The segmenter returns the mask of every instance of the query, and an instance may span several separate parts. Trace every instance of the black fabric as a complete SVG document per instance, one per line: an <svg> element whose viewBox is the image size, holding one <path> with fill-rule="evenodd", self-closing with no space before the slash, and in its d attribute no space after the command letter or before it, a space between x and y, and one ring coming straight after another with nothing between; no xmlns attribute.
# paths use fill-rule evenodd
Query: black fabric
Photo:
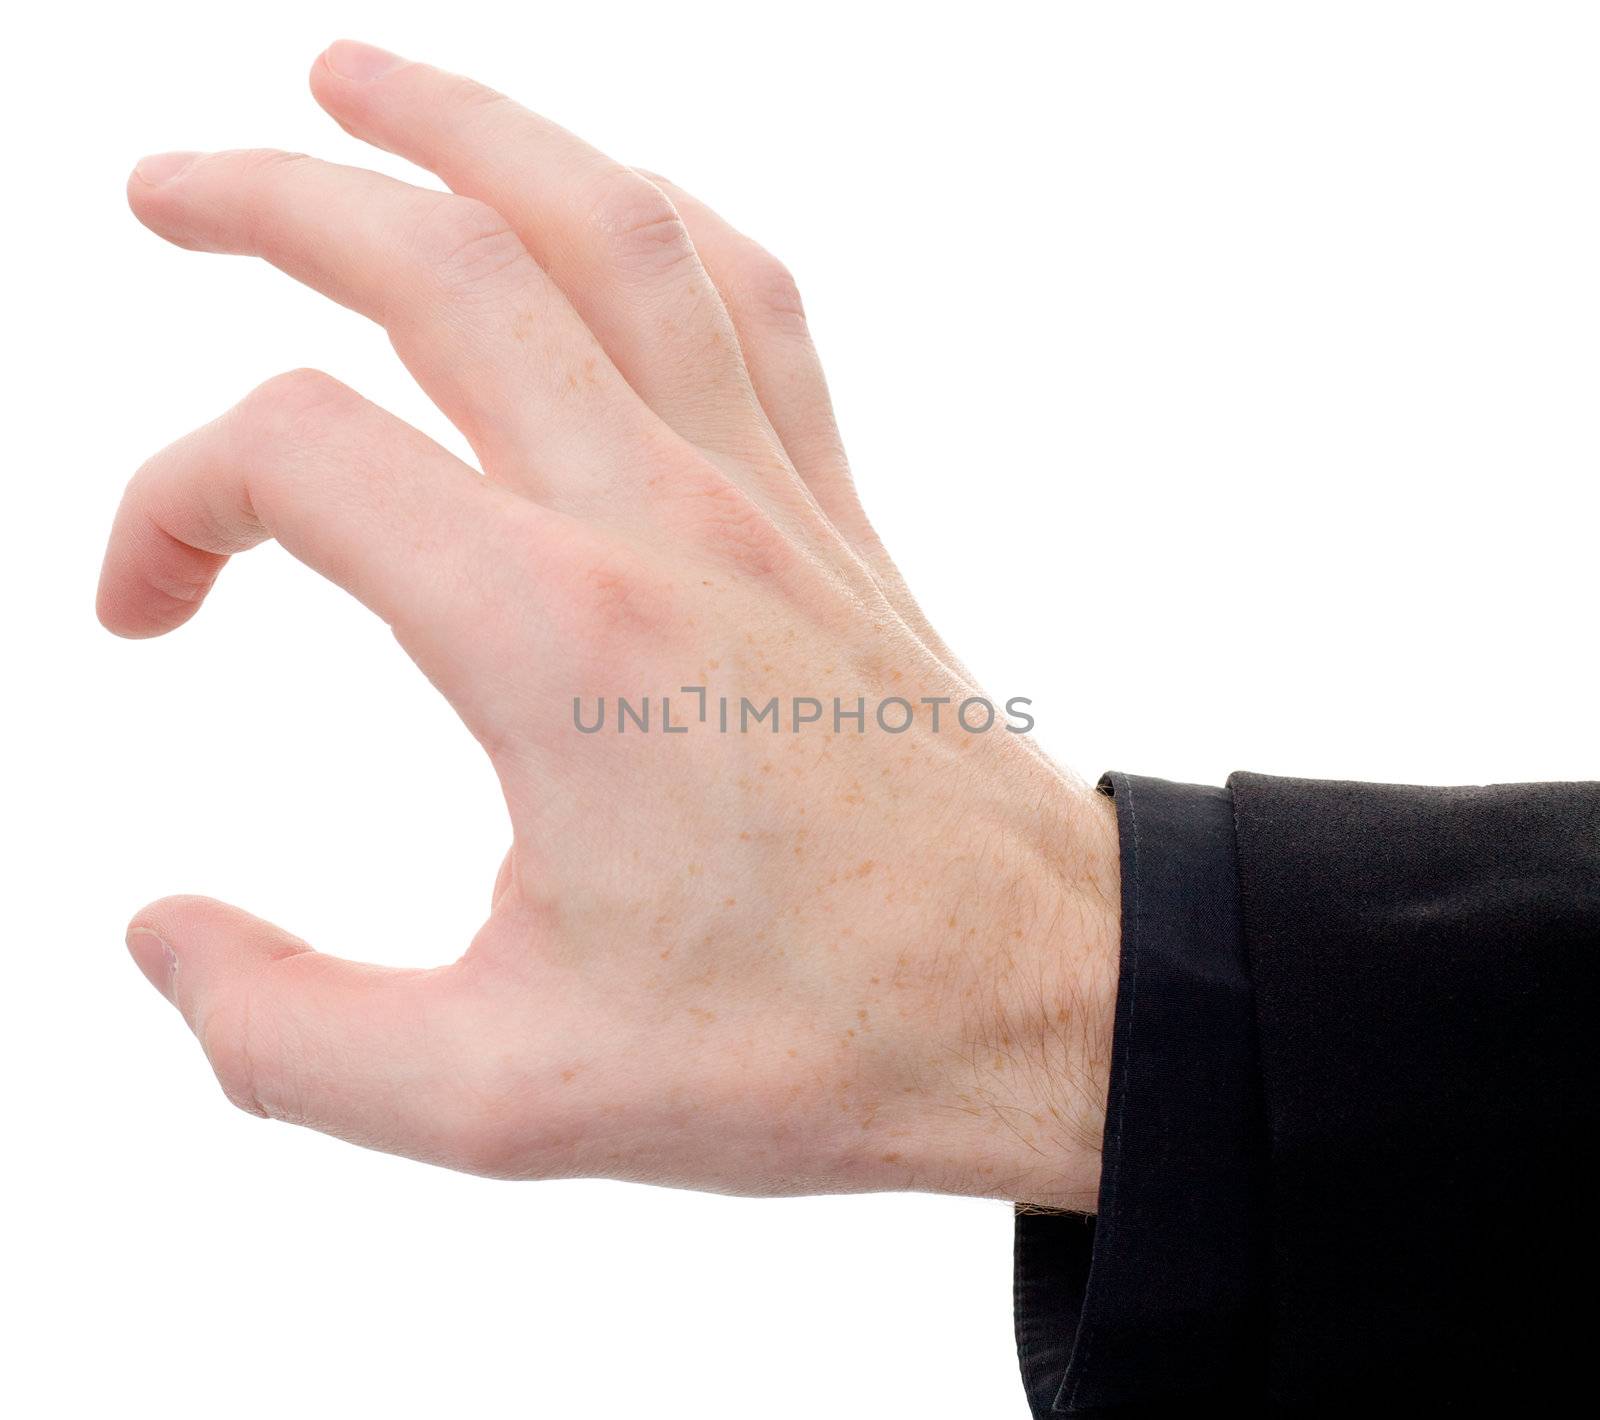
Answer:
<svg viewBox="0 0 1600 1420"><path fill-rule="evenodd" d="M1348 1416L1409 1403L1423 1413L1450 1405L1467 1412L1503 1403L1507 1414L1555 1413L1564 1384L1591 1389L1595 1210L1595 964L1600 952L1600 783L1434 788L1315 781L1232 775L1245 937L1253 982L1271 1142L1269 1393L1283 1408Z"/></svg>
<svg viewBox="0 0 1600 1420"><path fill-rule="evenodd" d="M1100 786L1116 800L1122 868L1120 974L1097 1218L1020 1212L1016 1223L1015 1275L1018 1346L1034 1413L1088 1415L1135 1402L1228 1391L1261 1372L1261 1186L1264 1136L1254 1047L1252 1002L1239 928L1232 803L1223 790L1111 773Z"/></svg>
<svg viewBox="0 0 1600 1420"><path fill-rule="evenodd" d="M1589 1145L1596 1121L1594 962L1600 951L1600 784L1430 788L1237 776L1230 778L1235 853L1215 851L1218 792L1113 775L1122 845L1124 933L1099 1221L1023 1213L1017 1224L1017 1334L1034 1415L1078 1412L1108 1416L1558 1414L1589 1389L1597 1191ZM1194 1339L1208 1335L1223 1358L1208 1369ZM1236 1018L1241 981L1255 1026ZM1222 1285L1196 1269L1208 1248ZM1236 874L1238 920L1225 925ZM1217 1171L1218 1158L1244 1159L1243 1169Z"/></svg>

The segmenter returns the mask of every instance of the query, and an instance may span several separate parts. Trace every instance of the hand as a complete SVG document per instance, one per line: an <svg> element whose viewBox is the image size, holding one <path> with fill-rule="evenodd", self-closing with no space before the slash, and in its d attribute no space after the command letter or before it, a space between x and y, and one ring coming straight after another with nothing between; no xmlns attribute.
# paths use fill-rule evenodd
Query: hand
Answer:
<svg viewBox="0 0 1600 1420"><path fill-rule="evenodd" d="M340 42L313 65L314 96L350 133L436 171L453 195L283 152L166 155L141 162L128 184L133 211L157 234L191 249L253 254L383 324L411 373L472 444L482 474L329 377L306 370L278 377L146 464L129 485L107 549L98 614L122 636L162 635L193 614L227 557L271 536L380 614L490 755L504 789L513 829L485 925L455 964L425 972L373 968L315 952L277 928L205 898L167 898L136 914L127 941L136 961L191 1025L230 1099L247 1110L452 1167L504 1177L611 1176L741 1193L922 1188L1093 1208L1118 935L1116 838L1109 805L1047 763L1000 705L986 731L971 680L920 614L858 504L794 285L782 267L674 184L628 169L497 94L432 68ZM779 719L740 726L775 697Z"/></svg>

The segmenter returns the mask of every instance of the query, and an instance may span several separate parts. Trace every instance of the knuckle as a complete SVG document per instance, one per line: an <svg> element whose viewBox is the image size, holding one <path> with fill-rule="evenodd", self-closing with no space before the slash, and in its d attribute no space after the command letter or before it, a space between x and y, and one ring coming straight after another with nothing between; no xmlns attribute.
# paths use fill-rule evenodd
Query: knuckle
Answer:
<svg viewBox="0 0 1600 1420"><path fill-rule="evenodd" d="M612 262L626 271L653 274L667 271L694 258L694 248L675 206L663 191L631 169L619 166L596 185L589 209L589 224L604 246Z"/></svg>
<svg viewBox="0 0 1600 1420"><path fill-rule="evenodd" d="M444 1149L456 1167L467 1173L489 1178L510 1179L522 1176L526 1171L526 1150L517 1135L508 1125L504 1109L487 1101L481 1106L464 1110L450 1125Z"/></svg>
<svg viewBox="0 0 1600 1420"><path fill-rule="evenodd" d="M583 634L593 648L607 648L623 638L648 631L654 619L651 610L653 594L652 579L645 575L642 566L630 556L609 550L579 563L572 570L575 604Z"/></svg>
<svg viewBox="0 0 1600 1420"><path fill-rule="evenodd" d="M469 115L483 114L493 119L517 116L520 111L519 106L503 93L473 79L458 76L451 79L448 92L450 104Z"/></svg>
<svg viewBox="0 0 1600 1420"><path fill-rule="evenodd" d="M234 194L239 219L252 247L259 249L270 245L281 222L282 206L286 196L292 192L303 172L312 178L318 161L304 152L259 148L227 151L201 157L196 164L196 168L213 167L217 176Z"/></svg>
<svg viewBox="0 0 1600 1420"><path fill-rule="evenodd" d="M579 666L608 668L627 663L638 646L661 633L670 615L671 592L668 580L650 565L643 554L599 533L564 539L558 550L544 545L540 574L545 583L541 600L561 617L562 638Z"/></svg>
<svg viewBox="0 0 1600 1420"><path fill-rule="evenodd" d="M487 204L473 199L447 197L427 203L419 215L413 239L418 257L444 287L453 291L468 291L501 285L507 274L532 261L518 236L502 215Z"/></svg>
<svg viewBox="0 0 1600 1420"><path fill-rule="evenodd" d="M228 150L201 158L200 162L214 161L233 165L250 177L266 177L282 171L295 169L316 162L303 152L264 148Z"/></svg>
<svg viewBox="0 0 1600 1420"><path fill-rule="evenodd" d="M215 582L218 570L213 566L201 566L191 563L186 571L163 570L159 572L147 570L140 574L144 586L173 608L194 608L202 602Z"/></svg>
<svg viewBox="0 0 1600 1420"><path fill-rule="evenodd" d="M308 446L321 439L359 399L356 393L331 376L313 369L298 369L275 376L257 387L235 408L225 422L240 453L259 452L263 446ZM268 459L266 466L275 469L278 464Z"/></svg>
<svg viewBox="0 0 1600 1420"><path fill-rule="evenodd" d="M273 418L286 417L294 419L344 405L355 397L353 391L332 376L313 368L300 368L276 375L255 388L246 399L243 407L258 417Z"/></svg>
<svg viewBox="0 0 1600 1420"><path fill-rule="evenodd" d="M750 307L771 320L803 324L805 319L804 306L796 279L785 264L761 248L755 246L744 263L738 278L741 297Z"/></svg>
<svg viewBox="0 0 1600 1420"><path fill-rule="evenodd" d="M269 1117L269 1112L260 1099L258 1060L251 1047L249 999L247 994L241 993L221 1001L212 1008L197 1029L198 1039L226 1098L239 1109L259 1117Z"/></svg>
<svg viewBox="0 0 1600 1420"><path fill-rule="evenodd" d="M476 1056L456 1060L451 1082L451 1100L439 1115L436 1148L454 1166L472 1174L496 1178L526 1176L530 1159L530 1131L527 1118L530 1087L526 1073L506 1058Z"/></svg>
<svg viewBox="0 0 1600 1420"><path fill-rule="evenodd" d="M718 467L707 462L674 479L670 497L673 516L685 522L690 535L715 554L731 562L743 573L758 576L774 574L785 565L792 550L786 537L754 497Z"/></svg>

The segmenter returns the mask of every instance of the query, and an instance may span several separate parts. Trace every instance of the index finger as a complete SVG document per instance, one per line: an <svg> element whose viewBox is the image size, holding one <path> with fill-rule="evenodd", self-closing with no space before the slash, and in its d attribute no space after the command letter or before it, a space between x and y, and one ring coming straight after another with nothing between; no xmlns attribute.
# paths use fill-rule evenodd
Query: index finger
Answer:
<svg viewBox="0 0 1600 1420"><path fill-rule="evenodd" d="M527 568L554 513L479 476L430 439L324 374L302 370L267 382L233 410L148 460L128 486L111 532L96 603L102 623L121 636L163 635L193 616L227 558L270 537L377 612L475 730L487 727L493 708L480 701L511 647L531 634L517 613L528 587L501 586L509 568Z"/></svg>

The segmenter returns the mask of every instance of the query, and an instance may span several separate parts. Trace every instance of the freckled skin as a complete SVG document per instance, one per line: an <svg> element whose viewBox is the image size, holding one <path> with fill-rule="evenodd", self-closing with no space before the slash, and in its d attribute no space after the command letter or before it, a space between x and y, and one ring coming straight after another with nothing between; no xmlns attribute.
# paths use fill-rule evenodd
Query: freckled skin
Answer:
<svg viewBox="0 0 1600 1420"><path fill-rule="evenodd" d="M259 255L385 324L406 365L473 446L482 474L329 378L302 371L269 383L229 415L151 460L130 485L107 554L99 611L113 631L157 635L192 615L226 557L269 536L373 606L486 749L504 791L512 836L481 931L450 966L392 972L316 953L278 929L206 898L165 899L138 914L130 947L196 1032L229 1098L251 1111L482 1174L519 1178L598 1175L753 1194L916 1188L1091 1208L1097 1186L1118 931L1116 842L1110 807L1017 734L963 730L955 709L979 689L918 608L862 512L788 274L685 192L619 167L543 121L427 65L398 63L359 83L341 73L339 45L313 67L315 95L353 133L436 168L455 196L282 154L216 154L135 174L128 195L141 221L184 246ZM900 697L915 709L903 734L845 720L719 733L716 707L800 697L849 706ZM572 705L652 700L651 730L578 732ZM686 734L666 734L658 715L665 694ZM704 687L709 719L702 723L685 685ZM945 700L937 730L924 698Z"/></svg>

